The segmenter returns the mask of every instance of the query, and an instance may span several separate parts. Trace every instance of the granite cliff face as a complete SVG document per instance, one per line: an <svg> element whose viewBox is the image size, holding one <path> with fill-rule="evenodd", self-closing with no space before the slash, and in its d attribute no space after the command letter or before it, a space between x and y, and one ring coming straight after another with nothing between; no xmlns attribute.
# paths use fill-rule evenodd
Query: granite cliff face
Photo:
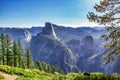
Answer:
<svg viewBox="0 0 120 80"><path fill-rule="evenodd" d="M97 48L95 47L99 47L99 46L95 44L94 38L91 36L87 36L81 40L75 40L73 39L69 41L66 43L68 46L72 51L73 52L77 55L78 59L77 58L78 62L77 65L81 71L86 72L95 72L99 71L104 72L104 68L101 67L101 66L103 62L104 61L100 61L100 59L103 57L99 54L101 54Z"/></svg>
<svg viewBox="0 0 120 80"><path fill-rule="evenodd" d="M102 57L104 54L102 50L103 50L103 48L97 41L99 42L99 39L95 38L94 38L88 33L84 31L83 31L79 28L67 28L60 26L55 25L50 23L46 23L45 26L41 32L31 39L30 44L30 48L33 55L34 62L37 60L44 61L50 64L51 66L56 65L61 69L65 70L63 71L65 72L69 72L73 71L77 72L81 71L90 72L96 72L98 71L105 72L105 68L101 66L103 66L103 61Z"/></svg>
<svg viewBox="0 0 120 80"><path fill-rule="evenodd" d="M79 28L74 28L68 27L60 26L53 24L52 24L55 30L57 35L62 41L66 42L72 39L76 40L80 40L84 38L85 37L91 35L87 32L83 31Z"/></svg>
<svg viewBox="0 0 120 80"><path fill-rule="evenodd" d="M34 63L37 60L44 61L50 64L51 66L56 65L61 69L65 70L64 71L64 72L77 71L78 71L77 64L76 66L77 60L77 58L75 54L73 54L73 52L59 39L56 35L54 28L51 23L46 23L44 28L43 29L41 33L40 33L31 40L30 45L31 51L33 55Z"/></svg>

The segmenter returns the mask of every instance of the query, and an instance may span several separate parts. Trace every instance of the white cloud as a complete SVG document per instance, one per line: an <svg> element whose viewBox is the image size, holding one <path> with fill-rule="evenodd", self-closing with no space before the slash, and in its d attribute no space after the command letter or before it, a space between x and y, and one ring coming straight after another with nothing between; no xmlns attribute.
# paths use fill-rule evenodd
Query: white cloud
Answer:
<svg viewBox="0 0 120 80"><path fill-rule="evenodd" d="M80 23L70 24L63 24L59 23L56 25L60 25L68 27L75 27L73 28L80 27L98 27L96 26L100 27L104 27L103 26L96 24L98 23L86 22L78 22Z"/></svg>

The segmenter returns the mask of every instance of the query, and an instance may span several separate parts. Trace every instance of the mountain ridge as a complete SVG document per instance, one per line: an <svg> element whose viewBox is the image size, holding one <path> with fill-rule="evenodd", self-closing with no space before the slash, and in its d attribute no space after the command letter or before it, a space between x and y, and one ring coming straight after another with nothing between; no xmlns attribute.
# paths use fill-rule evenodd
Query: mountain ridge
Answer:
<svg viewBox="0 0 120 80"><path fill-rule="evenodd" d="M111 73L117 70L114 70L114 68L113 64L103 67L106 65L103 65L104 60L102 57L105 53L105 48L103 44L105 44L104 40L101 37L102 34L106 34L107 32L105 29L97 27L93 28L94 27L85 27L74 28L61 26L47 22L45 25L45 27L29 28L25 28L21 29L17 28L0 28L0 32L2 33L10 34L14 40L15 39L16 40L20 38L24 41L22 41L23 45L28 46L30 47L32 54L34 58L34 62L37 60L45 61L51 65L55 65L56 64L59 68L63 69L66 73L69 72L75 71L76 72L82 71L83 72L96 72L98 71L106 73ZM112 69L110 70L106 69L108 68ZM117 64L117 63L118 62L114 63ZM27 33L29 34L24 34ZM49 27L46 27L47 26Z"/></svg>

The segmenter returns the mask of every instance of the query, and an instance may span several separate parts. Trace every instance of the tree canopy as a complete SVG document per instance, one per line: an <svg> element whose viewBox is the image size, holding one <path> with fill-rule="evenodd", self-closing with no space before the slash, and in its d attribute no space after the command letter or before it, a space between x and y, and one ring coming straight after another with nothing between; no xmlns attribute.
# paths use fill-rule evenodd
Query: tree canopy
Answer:
<svg viewBox="0 0 120 80"><path fill-rule="evenodd" d="M101 0L99 4L95 4L94 9L97 11L95 12L88 12L87 18L88 18L90 22L95 22L101 25L104 25L107 30L109 33L102 36L102 38L103 36L105 40L109 42L109 43L106 44L106 46L108 49L108 50L105 56L104 57L106 61L104 62L107 63L113 61L114 61L114 57L115 55L119 55L120 53L120 0Z"/></svg>

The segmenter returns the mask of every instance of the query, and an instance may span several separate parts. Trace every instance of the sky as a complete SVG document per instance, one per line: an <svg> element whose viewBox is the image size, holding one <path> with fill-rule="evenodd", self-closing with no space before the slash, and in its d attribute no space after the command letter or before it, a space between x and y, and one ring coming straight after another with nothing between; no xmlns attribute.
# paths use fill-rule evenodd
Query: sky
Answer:
<svg viewBox="0 0 120 80"><path fill-rule="evenodd" d="M94 11L93 7L95 4L100 2L100 0L0 0L0 27L25 27L40 26L44 26L45 22L49 22L60 25L76 27L83 26L96 26L98 25L94 23L90 23L86 16L87 15L89 11Z"/></svg>

